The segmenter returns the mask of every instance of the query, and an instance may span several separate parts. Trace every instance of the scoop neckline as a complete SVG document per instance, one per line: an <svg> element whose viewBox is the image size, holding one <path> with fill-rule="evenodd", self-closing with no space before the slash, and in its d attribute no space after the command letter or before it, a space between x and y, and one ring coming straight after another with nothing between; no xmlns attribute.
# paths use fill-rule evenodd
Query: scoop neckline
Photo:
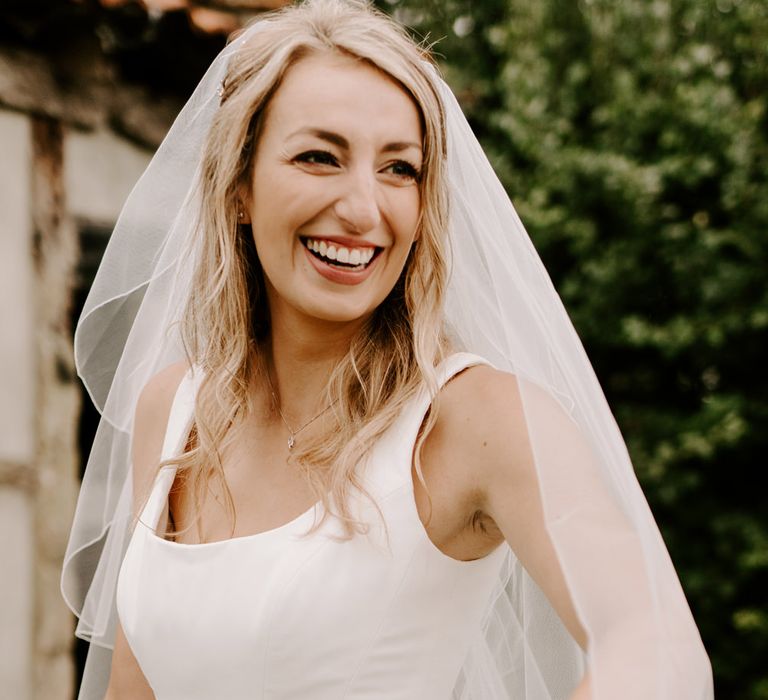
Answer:
<svg viewBox="0 0 768 700"><path fill-rule="evenodd" d="M186 543L169 540L157 534L157 528L163 509L168 507L169 494L178 468L172 463L161 468L157 474L153 490L158 486L157 481L165 476L168 482L158 500L153 517L145 520L142 513L140 520L144 522L152 538L172 548L189 549L235 546L231 543L251 542L261 539L267 539L293 530L313 516L317 523L317 517L323 515L324 505L322 500L318 500L306 510L287 522L264 531L208 542ZM485 358L466 352L456 352L442 360L437 368L439 375L446 374L450 379L454 374L453 365L464 365L463 370L481 363L491 365ZM424 537L441 556L452 561L465 565L485 560L496 552L498 547L480 559L464 561L455 559L447 555L432 542L418 516L413 497L413 482L409 467L407 482L410 486L412 503ZM191 428L191 418L180 439L185 439ZM414 396L414 405L418 406L420 401ZM166 471L173 472L171 476L166 475ZM441 379L440 384L444 385L445 379ZM150 507L148 502L145 511Z"/></svg>
<svg viewBox="0 0 768 700"><path fill-rule="evenodd" d="M157 511L151 520L151 524L144 523L148 530L150 537L159 542L172 548L187 549L209 548L219 546L232 546L232 543L249 542L259 539L263 539L283 533L301 524L311 516L315 516L321 513L323 508L323 501L317 501L307 509L288 521L276 527L254 533L208 542L185 543L169 540L159 535L157 531L160 518L164 508L168 506L169 493L176 475L176 466L168 465L159 472L157 478L165 477L168 482L167 487L163 487L162 497L158 496L159 501ZM170 471L164 474L165 470L172 470L172 475Z"/></svg>

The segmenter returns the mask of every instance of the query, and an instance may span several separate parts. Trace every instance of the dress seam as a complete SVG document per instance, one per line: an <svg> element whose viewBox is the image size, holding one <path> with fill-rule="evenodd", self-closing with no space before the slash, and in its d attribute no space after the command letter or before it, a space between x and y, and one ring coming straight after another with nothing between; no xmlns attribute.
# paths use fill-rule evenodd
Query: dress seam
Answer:
<svg viewBox="0 0 768 700"><path fill-rule="evenodd" d="M270 651L273 637L274 621L274 617L279 606L276 602L272 607L273 611L265 627L265 637L261 673L261 696L262 700L267 700L267 693L266 689L267 679L267 658ZM311 555L302 561L301 565L297 567L293 574L284 582L282 594L279 600L284 600L291 585L300 574L328 545L332 543L332 539L326 539ZM320 535L323 533L318 532L314 535Z"/></svg>
<svg viewBox="0 0 768 700"><path fill-rule="evenodd" d="M368 657L375 643L379 639L391 608L401 591L408 574L416 559L416 555L418 550L417 542L413 547L407 564L404 568L400 580L394 589L386 607L382 612L380 619L375 631L371 636L369 643L359 656L357 665L345 687L342 699L347 698L351 690L353 684L359 676L363 663Z"/></svg>

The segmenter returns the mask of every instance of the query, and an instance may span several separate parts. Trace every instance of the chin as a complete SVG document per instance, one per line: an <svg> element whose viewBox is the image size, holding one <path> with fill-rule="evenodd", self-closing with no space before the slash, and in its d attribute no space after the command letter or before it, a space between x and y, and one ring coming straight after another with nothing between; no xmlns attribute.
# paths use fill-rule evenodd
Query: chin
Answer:
<svg viewBox="0 0 768 700"><path fill-rule="evenodd" d="M309 288L304 290L299 305L303 312L309 316L323 321L342 324L347 323L361 322L369 318L384 302L389 292L388 285L385 293L385 285L377 284L375 289L359 287L339 290L331 290L319 288L313 285Z"/></svg>
<svg viewBox="0 0 768 700"><path fill-rule="evenodd" d="M342 304L336 304L332 309L327 306L314 306L303 309L304 313L309 316L318 320L330 323L346 324L364 321L374 313L376 306L372 308L367 306L361 307L354 305L347 306Z"/></svg>

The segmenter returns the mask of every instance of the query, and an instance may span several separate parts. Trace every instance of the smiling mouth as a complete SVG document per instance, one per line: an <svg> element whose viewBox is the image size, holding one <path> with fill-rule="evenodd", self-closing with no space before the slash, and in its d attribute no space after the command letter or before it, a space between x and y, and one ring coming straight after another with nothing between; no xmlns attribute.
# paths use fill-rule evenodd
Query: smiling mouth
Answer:
<svg viewBox="0 0 768 700"><path fill-rule="evenodd" d="M321 239L301 238L302 243L312 255L327 265L346 271L355 272L365 270L384 248L376 247L348 248L337 244L329 243Z"/></svg>

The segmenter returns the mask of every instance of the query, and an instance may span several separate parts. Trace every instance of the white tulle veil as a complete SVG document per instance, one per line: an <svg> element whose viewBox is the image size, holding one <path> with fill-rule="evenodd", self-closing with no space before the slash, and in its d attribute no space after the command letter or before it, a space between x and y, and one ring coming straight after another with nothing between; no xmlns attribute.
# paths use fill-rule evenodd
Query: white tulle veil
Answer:
<svg viewBox="0 0 768 700"><path fill-rule="evenodd" d="M608 700L619 698L709 699L713 693L709 663L668 554L639 487L620 434L587 357L528 235L447 85L425 64L444 104L448 144L451 270L446 309L447 321L459 346L518 376L547 528L576 610L589 639L586 652L572 639L538 586L510 549L484 619L456 683L454 698L478 700L568 698L588 667L593 698ZM195 213L192 203L202 147L219 103L219 91L231 56L258 31L258 21L220 54L208 70L124 206L77 327L75 349L78 371L102 416L84 478L62 574L63 597L79 618L77 635L91 643L81 698L101 698L107 682L116 622L114 595L118 572L131 530L130 434L137 396L152 374L184 356L176 323L189 290L192 261L183 257Z"/></svg>

